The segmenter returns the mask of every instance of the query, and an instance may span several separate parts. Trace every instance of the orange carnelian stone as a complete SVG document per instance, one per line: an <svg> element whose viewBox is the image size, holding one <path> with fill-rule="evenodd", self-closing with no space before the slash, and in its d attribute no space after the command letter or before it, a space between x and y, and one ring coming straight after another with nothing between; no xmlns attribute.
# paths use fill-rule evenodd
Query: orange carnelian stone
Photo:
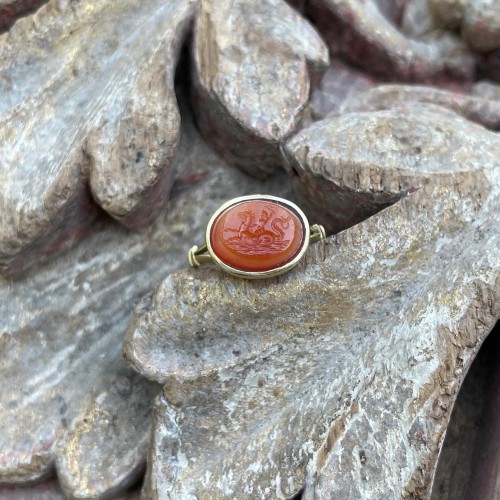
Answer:
<svg viewBox="0 0 500 500"><path fill-rule="evenodd" d="M282 266L291 261L300 251L304 242L304 225L294 211L279 203L267 200L248 200L236 204L229 207L220 214L214 222L210 231L210 243L213 251L222 262L238 270L255 272L272 270Z"/></svg>

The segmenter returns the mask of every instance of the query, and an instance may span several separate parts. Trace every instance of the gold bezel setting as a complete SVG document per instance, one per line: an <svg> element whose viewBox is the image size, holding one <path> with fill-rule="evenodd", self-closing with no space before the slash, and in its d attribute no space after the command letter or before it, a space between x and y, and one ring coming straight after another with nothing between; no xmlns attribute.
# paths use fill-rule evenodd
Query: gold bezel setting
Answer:
<svg viewBox="0 0 500 500"><path fill-rule="evenodd" d="M205 234L206 243L201 247L193 246L189 252L188 258L189 264L193 267L197 267L205 262L214 262L225 271L231 275L236 277L250 279L260 279L271 278L282 274L290 270L297 265L303 257L311 242L318 241L324 239L325 235L323 227L318 225L310 226L306 216L300 208L295 204L285 199L270 195L259 195L242 196L232 199L226 202L218 208L209 220ZM261 271L249 271L236 268L229 265L218 256L212 247L211 240L211 233L213 225L220 215L228 209L245 201L268 201L280 205L296 214L302 225L303 229L303 237L300 249L292 259L280 266L272 269Z"/></svg>

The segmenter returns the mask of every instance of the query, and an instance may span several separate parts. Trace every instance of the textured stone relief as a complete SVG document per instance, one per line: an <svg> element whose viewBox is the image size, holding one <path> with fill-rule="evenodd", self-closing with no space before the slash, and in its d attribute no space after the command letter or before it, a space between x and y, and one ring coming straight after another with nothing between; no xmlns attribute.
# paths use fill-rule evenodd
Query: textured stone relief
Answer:
<svg viewBox="0 0 500 500"><path fill-rule="evenodd" d="M495 4L484 0L408 1L267 0L263 2L194 0L124 2L95 0L34 2L0 0L0 51L0 273L0 381L0 497L9 499L138 498L145 470L142 498L286 498L301 493L303 498L430 498L438 458L458 390L481 344L499 316L499 140L500 64ZM251 282L236 279L211 266L187 271L186 252L194 244L202 244L207 220L222 203L232 197L257 193L278 195L299 203L312 223L324 223L330 238L312 246L297 269L272 280ZM491 442L475 440L473 457L482 457L467 490L480 495L496 495L495 428ZM439 490L456 500L456 491L437 473ZM493 402L484 412L487 423L496 421ZM470 453L472 439L460 443Z"/></svg>
<svg viewBox="0 0 500 500"><path fill-rule="evenodd" d="M157 401L154 412L153 435L144 492L146 498L272 498L289 497L305 486L304 498L425 498L429 497L438 455L457 390L474 356L499 314L499 237L494 216L498 211L498 173L484 168L460 186L428 185L369 219L312 247L303 267L268 283L235 280L214 269L200 269L173 274L161 282L139 305L125 342L125 353L135 368L149 378L164 384L163 394ZM483 196L476 197L474 181L484 182Z"/></svg>
<svg viewBox="0 0 500 500"><path fill-rule="evenodd" d="M6 276L17 276L53 255L71 246L87 233L97 213L97 204L129 228L140 228L153 220L166 200L173 181L172 161L179 135L180 118L173 88L175 67L181 45L195 6L194 0L177 0L166 4L153 0L145 2L88 1L72 3L61 0L52 0L32 16L19 20L0 40L0 179L2 187L0 194L0 268Z"/></svg>
<svg viewBox="0 0 500 500"><path fill-rule="evenodd" d="M175 167L178 176L173 198L150 228L140 233L130 233L108 219L101 218L93 234L64 256L47 265L33 276L12 282L0 280L0 315L2 321L0 377L4 386L0 394L0 482L25 482L52 474L55 467L65 493L82 498L92 498L128 487L144 469L151 418L152 399L160 388L130 370L120 355L123 336L136 302L163 276L186 265L186 253L196 236L202 237L209 215L228 197L262 190L290 198L290 187L281 176L263 184L225 166L200 139L186 118L184 135Z"/></svg>
<svg viewBox="0 0 500 500"><path fill-rule="evenodd" d="M194 107L199 126L205 136L225 158L256 177L266 177L281 166L280 148L287 137L296 130L309 98L311 83L317 80L328 64L328 49L312 26L293 9L281 0L264 0L260 2L249 2L245 0L202 0L194 29L193 54Z"/></svg>

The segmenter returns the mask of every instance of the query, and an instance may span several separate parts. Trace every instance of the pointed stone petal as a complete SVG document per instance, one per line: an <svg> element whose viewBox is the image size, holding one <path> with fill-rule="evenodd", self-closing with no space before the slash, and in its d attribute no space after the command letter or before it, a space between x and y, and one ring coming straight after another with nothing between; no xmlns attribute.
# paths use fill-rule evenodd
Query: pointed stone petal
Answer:
<svg viewBox="0 0 500 500"><path fill-rule="evenodd" d="M125 96L120 96L122 113L106 113L102 124L92 132L84 148L91 159L90 182L94 198L108 213L130 228L139 229L151 223L157 216L170 192L174 180L172 159L176 150L180 131L180 117L174 90L174 75L179 54L193 11L193 1L178 0L157 8L156 18L144 13L148 18L148 29L144 30L137 25L137 39L132 42L138 58L140 53L140 68L134 68L134 80ZM143 48L149 44L153 48L146 56ZM128 52L132 49L127 45L124 49ZM127 57L135 57L130 52Z"/></svg>
<svg viewBox="0 0 500 500"><path fill-rule="evenodd" d="M293 9L281 0L267 0L251 3L241 0L202 0L194 31L193 53L194 67L194 107L200 129L209 142L231 162L256 177L266 177L281 164L280 145L286 137L296 129L309 97L311 78L315 80L328 64L328 50L312 26Z"/></svg>
<svg viewBox="0 0 500 500"><path fill-rule="evenodd" d="M290 162L290 167L298 174L297 191L309 218L324 225L328 232L337 232L361 221L428 183L449 182L452 175L456 184L470 181L472 173L487 167L494 168L497 164L500 147L497 135L475 124L440 106L410 102L391 109L369 112L359 111L336 116L332 115L304 129L288 141L284 150ZM478 197L485 187L479 176L477 181Z"/></svg>
<svg viewBox="0 0 500 500"><path fill-rule="evenodd" d="M93 202L96 198L109 213L131 228L141 227L151 222L168 196L172 180L172 158L179 134L179 118L173 88L175 65L183 38L195 8L195 0L175 0L166 4L159 0L112 2L101 0L74 2L51 0L33 15L18 21L9 32L0 37L0 151L0 213L0 271L6 275L16 277L81 240L96 216L97 208ZM93 196L88 188L90 174Z"/></svg>
<svg viewBox="0 0 500 500"><path fill-rule="evenodd" d="M80 411L58 444L56 461L57 475L62 486L68 497L85 498L100 498L114 491L122 491L137 482L144 470L149 441L151 418L151 404L159 388L123 367L122 360L118 358L113 365L107 367L106 373L101 374L102 385L106 390L94 396Z"/></svg>

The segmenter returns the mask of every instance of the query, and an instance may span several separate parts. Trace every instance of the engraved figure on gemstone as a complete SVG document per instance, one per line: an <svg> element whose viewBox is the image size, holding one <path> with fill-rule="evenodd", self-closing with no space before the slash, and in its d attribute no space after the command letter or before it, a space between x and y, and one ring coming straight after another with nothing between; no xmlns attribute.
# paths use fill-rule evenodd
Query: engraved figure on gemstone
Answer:
<svg viewBox="0 0 500 500"><path fill-rule="evenodd" d="M289 228L291 217L287 216L274 217L275 211L272 207L268 207L262 210L257 223L255 222L257 217L254 211L250 210L241 211L237 214L241 221L238 229L229 227L224 229L224 233L236 233L235 235L225 238L226 243L236 251L250 255L283 250L289 244L289 240L285 240L285 230Z"/></svg>

